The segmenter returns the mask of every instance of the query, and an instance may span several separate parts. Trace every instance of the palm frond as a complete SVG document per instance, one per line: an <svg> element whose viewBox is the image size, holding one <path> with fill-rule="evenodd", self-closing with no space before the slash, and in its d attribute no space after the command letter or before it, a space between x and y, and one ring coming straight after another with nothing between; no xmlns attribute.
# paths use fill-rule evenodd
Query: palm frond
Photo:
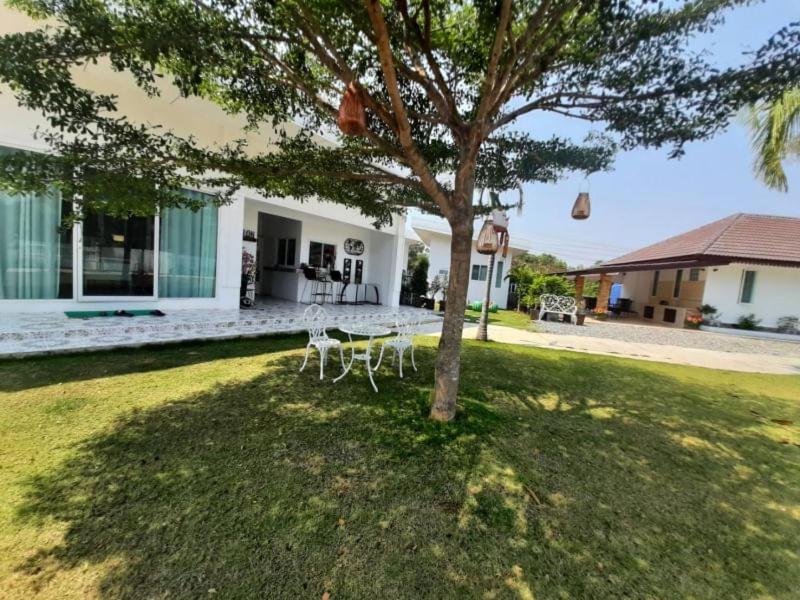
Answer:
<svg viewBox="0 0 800 600"><path fill-rule="evenodd" d="M783 161L787 158L800 155L800 88L795 88L785 92L773 102L757 104L751 108L747 117L752 134L752 142L756 156L754 166L756 174L768 187L786 192L788 188L788 182L783 166Z"/></svg>

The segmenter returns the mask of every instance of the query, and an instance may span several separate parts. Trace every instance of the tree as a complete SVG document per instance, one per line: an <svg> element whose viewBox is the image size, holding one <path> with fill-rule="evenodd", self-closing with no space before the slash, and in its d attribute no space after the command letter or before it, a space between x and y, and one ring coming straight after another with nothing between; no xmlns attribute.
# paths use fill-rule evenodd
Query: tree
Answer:
<svg viewBox="0 0 800 600"><path fill-rule="evenodd" d="M788 182L783 167L784 160L791 157L800 157L800 87L787 90L771 102L758 102L749 109L749 119L753 146L756 154L755 163L756 174L767 186L784 192L788 192Z"/></svg>
<svg viewBox="0 0 800 600"><path fill-rule="evenodd" d="M427 256L425 253L425 245L421 242L414 241L409 245L408 256L407 268L409 271L413 271L419 258L424 256L427 260Z"/></svg>
<svg viewBox="0 0 800 600"><path fill-rule="evenodd" d="M527 252L514 258L514 262L512 270L509 274L510 281L514 282L512 273L514 267L528 266L535 272L544 274L558 272L563 272L569 269L567 262L549 253L533 254Z"/></svg>
<svg viewBox="0 0 800 600"><path fill-rule="evenodd" d="M564 296L574 295L575 290L573 284L563 276L540 274L534 274L530 283L524 288L523 301L527 306L531 308L537 305L542 294L552 294Z"/></svg>
<svg viewBox="0 0 800 600"><path fill-rule="evenodd" d="M428 292L428 281L429 259L426 254L420 254L417 258L412 271L410 286L415 302L422 296L426 296Z"/></svg>
<svg viewBox="0 0 800 600"><path fill-rule="evenodd" d="M117 214L151 214L161 207L187 204L178 188L198 184L216 187L222 203L243 185L270 195L316 198L356 207L382 225L397 211L411 206L444 217L451 227L451 259L447 307L437 357L432 418L448 420L455 416L463 319L469 275L473 220L489 209L474 200L474 189L517 190L525 182L553 182L572 170L587 173L609 168L616 148L671 146L670 156L679 156L685 143L706 138L724 128L733 112L758 98L771 98L800 76L797 24L782 28L740 67L719 70L689 46L721 23L726 11L749 0L686 0L666 5L642 0L301 0L12 0L31 15L51 19L38 30L6 36L0 40L0 81L9 84L19 103L49 117L50 129L43 134L53 153L2 157L0 171L5 188L28 189L54 184L78 202L78 217L89 208ZM247 118L251 126L272 122L280 136L272 153L251 153L244 142L208 147L169 131L133 124L118 112L116 98L79 87L71 73L101 60L130 73L145 93L157 95L159 77L169 77L184 95L201 96ZM562 138L539 139L513 127L520 117L538 111L595 122L609 131L578 143ZM338 100L350 83L367 110L367 130L362 137L340 137L338 145L318 144L314 133L335 131ZM301 131L290 136L280 124L295 119Z"/></svg>

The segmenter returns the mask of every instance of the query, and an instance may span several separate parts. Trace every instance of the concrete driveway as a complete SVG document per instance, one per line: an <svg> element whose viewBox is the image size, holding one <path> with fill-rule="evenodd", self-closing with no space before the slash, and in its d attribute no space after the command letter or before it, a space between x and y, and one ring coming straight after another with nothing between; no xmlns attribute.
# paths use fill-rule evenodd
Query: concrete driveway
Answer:
<svg viewBox="0 0 800 600"><path fill-rule="evenodd" d="M800 374L800 355L779 355L762 353L734 352L672 345L613 339L580 335L527 331L501 326L489 325L489 336L492 341L536 347L622 357L634 359L744 372L779 374ZM465 339L474 338L477 326L473 324L465 324L464 335ZM430 335L439 335L440 330L433 326L428 330Z"/></svg>

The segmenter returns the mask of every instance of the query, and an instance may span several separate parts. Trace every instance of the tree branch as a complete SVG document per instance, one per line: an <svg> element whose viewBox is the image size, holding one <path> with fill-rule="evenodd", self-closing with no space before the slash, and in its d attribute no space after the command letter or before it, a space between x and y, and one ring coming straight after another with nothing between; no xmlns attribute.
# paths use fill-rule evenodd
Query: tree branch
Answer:
<svg viewBox="0 0 800 600"><path fill-rule="evenodd" d="M399 90L392 52L389 41L389 36L379 0L364 0L365 5L373 27L378 55L387 90L396 116L397 124L397 134L410 167L419 178L426 191L437 204L446 216L451 210L448 196L430 171L426 162L412 138L410 125L403 100Z"/></svg>

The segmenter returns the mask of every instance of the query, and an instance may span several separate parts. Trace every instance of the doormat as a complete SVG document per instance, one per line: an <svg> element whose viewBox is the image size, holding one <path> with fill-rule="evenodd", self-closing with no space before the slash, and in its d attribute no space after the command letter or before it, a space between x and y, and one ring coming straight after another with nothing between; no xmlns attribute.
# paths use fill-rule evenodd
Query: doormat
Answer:
<svg viewBox="0 0 800 600"><path fill-rule="evenodd" d="M100 317L112 317L116 316L114 310L108 310L106 311L65 311L65 315L69 318L82 319ZM126 310L126 312L134 316L150 316L154 311L150 309L139 309L137 310Z"/></svg>

